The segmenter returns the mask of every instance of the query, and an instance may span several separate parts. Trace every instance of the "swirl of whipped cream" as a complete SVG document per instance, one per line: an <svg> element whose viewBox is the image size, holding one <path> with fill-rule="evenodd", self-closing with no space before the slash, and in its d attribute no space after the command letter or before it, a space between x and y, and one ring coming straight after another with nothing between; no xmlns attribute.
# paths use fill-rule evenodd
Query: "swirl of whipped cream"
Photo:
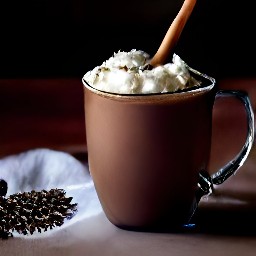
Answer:
<svg viewBox="0 0 256 256"><path fill-rule="evenodd" d="M107 92L123 94L143 94L156 93L173 92L187 88L200 85L200 82L191 76L189 71L185 63L177 54L173 54L172 63L169 63L149 69L146 68L150 60L149 55L143 51L134 49L129 52L119 51L99 66L96 67L92 70L86 73L83 78L89 85L99 90Z"/></svg>

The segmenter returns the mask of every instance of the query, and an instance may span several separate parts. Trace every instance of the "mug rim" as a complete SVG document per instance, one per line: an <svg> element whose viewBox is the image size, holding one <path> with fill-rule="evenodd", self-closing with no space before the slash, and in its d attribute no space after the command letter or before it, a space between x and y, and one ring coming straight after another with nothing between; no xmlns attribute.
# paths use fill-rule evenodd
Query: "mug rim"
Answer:
<svg viewBox="0 0 256 256"><path fill-rule="evenodd" d="M177 97L179 95L188 95L196 93L204 92L205 91L209 91L215 86L216 82L215 78L212 77L200 72L199 71L192 68L187 65L188 66L186 66L188 70L196 75L201 77L211 82L210 83L209 85L201 85L192 89L190 88L178 90L173 92L171 91L167 92L145 93L125 93L109 92L102 90L96 88L92 86L83 78L82 77L82 82L85 87L96 94L106 97L119 98L136 98L159 97L159 96L163 97L172 95Z"/></svg>

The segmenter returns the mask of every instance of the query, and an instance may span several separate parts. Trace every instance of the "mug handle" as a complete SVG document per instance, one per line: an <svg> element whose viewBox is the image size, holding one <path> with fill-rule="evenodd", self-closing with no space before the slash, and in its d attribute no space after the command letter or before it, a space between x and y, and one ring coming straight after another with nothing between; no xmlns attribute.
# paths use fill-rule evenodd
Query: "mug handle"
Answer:
<svg viewBox="0 0 256 256"><path fill-rule="evenodd" d="M247 135L246 140L244 145L238 154L228 163L218 171L210 176L206 171L202 171L199 175L197 198L198 202L203 195L211 194L213 185L217 185L221 184L237 171L241 167L248 156L253 144L254 140L254 113L247 93L242 91L225 90L221 90L217 92L216 97L235 97L239 99L243 104L245 108L247 117Z"/></svg>

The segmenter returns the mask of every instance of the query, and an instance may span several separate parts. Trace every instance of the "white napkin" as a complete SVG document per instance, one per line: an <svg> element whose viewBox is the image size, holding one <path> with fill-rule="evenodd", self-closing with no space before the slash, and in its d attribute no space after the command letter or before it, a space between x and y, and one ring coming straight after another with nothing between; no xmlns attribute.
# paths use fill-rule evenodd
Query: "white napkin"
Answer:
<svg viewBox="0 0 256 256"><path fill-rule="evenodd" d="M0 178L5 180L8 184L7 196L14 193L34 190L39 191L43 189L49 190L53 188L65 189L67 197L73 197L71 203L76 203L78 204L77 208L78 210L75 216L69 220L65 220L63 225L41 233L36 232L32 235L23 235L16 232L13 233L14 237L33 238L51 235L53 233L65 228L81 220L98 214L102 212L102 209L97 196L94 185L88 170L88 166L83 164L68 153L42 148L27 151L19 154L6 157L0 160Z"/></svg>

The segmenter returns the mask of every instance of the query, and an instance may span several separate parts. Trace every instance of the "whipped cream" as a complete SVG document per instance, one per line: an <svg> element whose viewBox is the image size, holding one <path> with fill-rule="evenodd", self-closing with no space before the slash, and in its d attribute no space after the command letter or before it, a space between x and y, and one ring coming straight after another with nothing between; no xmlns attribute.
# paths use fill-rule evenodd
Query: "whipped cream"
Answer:
<svg viewBox="0 0 256 256"><path fill-rule="evenodd" d="M107 92L123 94L141 94L158 93L173 92L195 86L199 86L201 83L191 76L186 64L177 54L173 54L172 63L167 63L167 64L148 69L149 65L150 57L146 52L134 49L129 52L119 51L99 66L95 67L93 70L89 71L84 75L83 80L91 86L99 90Z"/></svg>

